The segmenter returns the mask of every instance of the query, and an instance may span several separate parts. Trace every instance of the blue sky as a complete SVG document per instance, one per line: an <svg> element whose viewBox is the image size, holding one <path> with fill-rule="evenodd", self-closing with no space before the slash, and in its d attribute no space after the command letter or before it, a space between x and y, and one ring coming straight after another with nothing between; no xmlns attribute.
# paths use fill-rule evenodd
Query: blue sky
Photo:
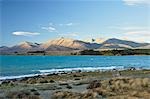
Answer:
<svg viewBox="0 0 150 99"><path fill-rule="evenodd" d="M93 38L116 38L136 41L139 42L150 42L150 3L146 0L93 0L95 1L89 0L5 0L1 1L0 7L1 9L1 36L1 45L6 45L11 46L23 41L39 42L44 42L50 39L56 39L54 38L64 37L83 40Z"/></svg>

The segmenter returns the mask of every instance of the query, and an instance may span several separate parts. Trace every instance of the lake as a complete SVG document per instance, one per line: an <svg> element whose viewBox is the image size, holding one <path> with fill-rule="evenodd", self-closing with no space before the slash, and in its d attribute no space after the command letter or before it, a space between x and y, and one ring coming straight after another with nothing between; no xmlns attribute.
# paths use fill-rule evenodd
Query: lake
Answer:
<svg viewBox="0 0 150 99"><path fill-rule="evenodd" d="M79 70L86 71L103 70L120 69L126 69L130 67L134 67L138 69L150 69L150 56L0 56L0 80L5 79L16 78L30 76L42 74L54 73L64 71L75 71Z"/></svg>

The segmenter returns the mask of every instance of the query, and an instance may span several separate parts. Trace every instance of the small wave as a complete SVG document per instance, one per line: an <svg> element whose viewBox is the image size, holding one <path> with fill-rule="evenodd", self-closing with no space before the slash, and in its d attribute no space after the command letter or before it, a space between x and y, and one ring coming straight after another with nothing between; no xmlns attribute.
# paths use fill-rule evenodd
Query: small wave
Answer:
<svg viewBox="0 0 150 99"><path fill-rule="evenodd" d="M123 67L120 67L112 66L110 67L91 67L77 68L68 68L60 69L56 69L42 70L37 70L41 73L53 73L66 72L77 71L81 70L82 71L91 71L102 70L106 70L119 69L123 69Z"/></svg>
<svg viewBox="0 0 150 99"><path fill-rule="evenodd" d="M38 76L40 74L27 74L29 75L25 75L13 76L0 76L0 80L13 79L21 78L25 77L29 77Z"/></svg>

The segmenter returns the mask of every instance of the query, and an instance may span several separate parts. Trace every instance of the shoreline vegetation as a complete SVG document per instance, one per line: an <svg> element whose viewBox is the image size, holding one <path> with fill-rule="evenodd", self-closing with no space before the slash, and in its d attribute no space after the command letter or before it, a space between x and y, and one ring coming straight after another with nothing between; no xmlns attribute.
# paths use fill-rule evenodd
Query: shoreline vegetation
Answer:
<svg viewBox="0 0 150 99"><path fill-rule="evenodd" d="M127 70L119 70L113 69L115 70L101 71L95 71L83 72L79 70L80 71L74 72L70 72L56 73L45 75L41 75L30 77L26 77L17 79L3 80L0 85L0 98L3 99L101 99L105 98L114 99L139 99L137 98L148 99L150 96L150 70L142 69L144 70L136 70L135 68L131 68Z"/></svg>
<svg viewBox="0 0 150 99"><path fill-rule="evenodd" d="M96 55L111 56L118 56L133 55L150 55L150 49L120 49L104 50L100 50L86 49L87 50L82 50L66 51L35 51L19 52L10 53L8 54L9 53L5 54L7 53L4 54L4 53L0 55L53 55L52 56L56 55L60 56L58 55L65 55L63 56L68 55L72 56L83 55Z"/></svg>

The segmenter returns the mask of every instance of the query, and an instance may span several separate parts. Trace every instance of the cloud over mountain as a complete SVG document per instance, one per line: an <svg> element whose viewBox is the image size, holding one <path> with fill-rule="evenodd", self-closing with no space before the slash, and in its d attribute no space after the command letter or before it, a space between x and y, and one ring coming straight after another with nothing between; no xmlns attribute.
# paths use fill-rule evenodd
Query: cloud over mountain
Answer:
<svg viewBox="0 0 150 99"><path fill-rule="evenodd" d="M12 33L13 35L22 36L31 36L40 35L40 33L34 32L27 32L21 31L17 31Z"/></svg>
<svg viewBox="0 0 150 99"><path fill-rule="evenodd" d="M127 5L132 5L130 6L137 5L141 5L150 4L149 0L123 0L123 2Z"/></svg>

